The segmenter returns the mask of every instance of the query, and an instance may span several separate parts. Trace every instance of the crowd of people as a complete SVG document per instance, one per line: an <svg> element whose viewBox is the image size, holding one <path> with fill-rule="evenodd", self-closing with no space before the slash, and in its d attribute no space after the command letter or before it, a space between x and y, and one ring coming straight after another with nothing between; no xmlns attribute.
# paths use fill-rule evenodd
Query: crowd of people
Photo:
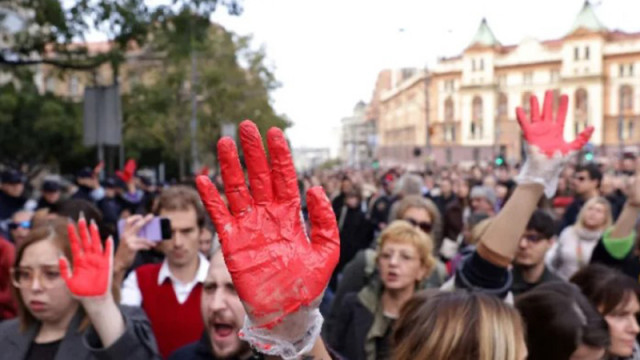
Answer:
<svg viewBox="0 0 640 360"><path fill-rule="evenodd" d="M132 160L114 177L99 181L100 167L79 170L72 185L50 176L35 185L15 169L2 172L0 191L0 360L5 359L291 359L544 359L640 359L638 314L640 310L640 256L636 228L640 212L640 160L629 152L616 161L584 161L575 155L592 135L589 128L568 144L562 137L568 99L562 96L557 114L552 112L550 92L541 110L537 98L532 97L530 115L518 108L517 115L528 146L526 160L520 164L433 165L420 174L402 169L335 169L296 173L284 134L276 128L267 133L268 161L258 129L249 120L240 124L240 139L247 170L242 170L235 143L226 137L218 143L220 175L199 177L182 185L156 186L152 180L138 174ZM159 217L169 221L171 233L166 239L147 239L140 230Z"/></svg>

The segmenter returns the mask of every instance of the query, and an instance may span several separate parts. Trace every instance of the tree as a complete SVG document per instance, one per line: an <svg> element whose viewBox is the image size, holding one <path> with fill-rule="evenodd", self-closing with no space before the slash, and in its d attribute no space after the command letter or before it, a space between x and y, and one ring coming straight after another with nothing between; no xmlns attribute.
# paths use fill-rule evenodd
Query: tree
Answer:
<svg viewBox="0 0 640 360"><path fill-rule="evenodd" d="M265 63L265 55L262 49L256 51L250 48L250 38L236 36L218 25L211 24L208 19L185 10L159 23L151 34L150 50L163 55L162 65L152 70L156 75L155 81L136 87L124 101L125 138L128 155L136 157L143 156L142 162L158 160L157 155L177 162L181 178L186 174L190 138L189 129L191 87L195 86L198 102L198 119L197 144L199 152L207 164L213 165L215 157L215 142L220 136L222 123L237 123L246 118L254 120L262 131L274 126L285 128L290 124L285 118L275 113L270 102L269 92L279 86L272 71ZM192 85L190 69L192 59L190 53L195 52L198 80Z"/></svg>

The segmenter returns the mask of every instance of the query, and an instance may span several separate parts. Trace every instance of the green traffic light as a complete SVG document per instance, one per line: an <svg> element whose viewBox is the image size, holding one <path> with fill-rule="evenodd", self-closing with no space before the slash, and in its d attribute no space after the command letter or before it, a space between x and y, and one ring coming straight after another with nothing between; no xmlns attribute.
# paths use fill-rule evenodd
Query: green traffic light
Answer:
<svg viewBox="0 0 640 360"><path fill-rule="evenodd" d="M590 152L587 152L584 157L585 157L585 160L590 161L592 161L594 158L594 154Z"/></svg>
<svg viewBox="0 0 640 360"><path fill-rule="evenodd" d="M504 159L501 157L497 157L495 160L495 164L498 166L500 166L504 164Z"/></svg>

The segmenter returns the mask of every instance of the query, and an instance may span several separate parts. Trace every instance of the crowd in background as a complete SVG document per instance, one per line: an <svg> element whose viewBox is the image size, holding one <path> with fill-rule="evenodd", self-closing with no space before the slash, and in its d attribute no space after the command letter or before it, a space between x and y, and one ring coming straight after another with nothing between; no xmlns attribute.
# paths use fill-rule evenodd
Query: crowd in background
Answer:
<svg viewBox="0 0 640 360"><path fill-rule="evenodd" d="M54 176L43 177L36 186L15 169L4 170L0 182L0 322L19 317L21 326L17 333L31 332L27 340L19 340L0 326L0 348L4 349L9 338L21 344L0 358L53 359L57 353L69 354L85 340L87 352L97 358L106 352L114 358L138 358L204 359L261 357L235 336L244 322L244 312L218 249L215 232L192 185L157 186L151 179L131 173L99 181L97 172L88 168L79 171L71 185ZM331 201L340 233L340 258L319 308L326 319L321 334L334 357L350 359L391 359L394 338L410 339L415 336L402 320L410 307L423 315L423 331L439 331L429 318L431 312L449 313L450 330L437 336L456 337L456 326L465 327L479 312L459 312L466 306L506 312L519 322L519 314L482 295L426 294L419 290L445 288L462 279L464 259L475 253L480 238L514 192L519 166L473 166L467 169L454 165L433 167L419 174L401 169L319 170L299 175L298 183L306 225L310 225L304 194L313 186L322 186ZM640 359L636 338L640 332L637 322L640 267L635 231L625 243L606 241L624 208L630 183L636 171L635 155L627 153L619 161L607 163L583 162L570 164L562 171L555 196L541 200L528 222L509 273L508 289L495 289L495 293L518 298L517 310L529 322L527 339L546 338L530 320L547 311L554 312L546 318L565 314L560 323L539 326L565 326L572 335L579 328L581 339L568 347L573 354L577 345L585 344L595 349L605 349L609 358ZM36 276L21 268L28 249L56 232L39 233L57 218L96 221L102 240L113 235L116 249L113 264L115 297L123 309L133 308L144 312L121 310L128 330L134 332L127 341L118 340L107 348L88 330L84 340L50 337L37 331L50 322L54 327L86 329L76 303L56 305L62 284L58 270L39 264ZM139 237L137 231L155 215L171 220L172 238L158 243ZM556 359L553 350L541 342L534 351L528 342L530 358ZM224 187L220 176L212 176L221 193ZM399 348L395 351L411 354L411 348ZM499 331L523 331L517 327ZM488 328L482 332L494 332L499 330ZM125 223L118 232L118 221ZM570 282L578 286L561 286ZM540 309L542 302L550 306Z"/></svg>

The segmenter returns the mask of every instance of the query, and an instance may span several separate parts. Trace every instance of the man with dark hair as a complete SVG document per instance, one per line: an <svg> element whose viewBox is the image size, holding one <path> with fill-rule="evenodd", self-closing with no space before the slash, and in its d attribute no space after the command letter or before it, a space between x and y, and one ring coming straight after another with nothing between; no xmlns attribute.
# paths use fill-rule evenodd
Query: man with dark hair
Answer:
<svg viewBox="0 0 640 360"><path fill-rule="evenodd" d="M547 252L553 245L555 241L554 232L554 220L550 215L541 210L536 210L532 215L521 238L514 262L514 266L512 271L513 277L513 281L511 290L514 296L526 292L543 283L553 281L561 281L561 279L552 273L545 265L545 256Z"/></svg>
<svg viewBox="0 0 640 360"><path fill-rule="evenodd" d="M199 242L205 215L199 196L194 189L184 186L174 186L163 191L154 210L154 215L169 219L171 224L172 239L154 243L137 236L139 229L151 220L152 216L143 217L139 215L130 216L127 220L114 261L114 281L119 281L134 261L135 256L138 251L156 248L166 255L162 263L148 264L139 267L130 273L123 282L121 303L125 305L142 306L149 318L163 358L167 358L173 351L200 338L203 328L199 310L201 298L202 284L206 279L209 262L199 251Z"/></svg>
<svg viewBox="0 0 640 360"><path fill-rule="evenodd" d="M573 202L566 210L559 227L558 232L559 233L565 228L574 224L583 205L590 199L599 195L599 190L603 175L601 171L597 165L592 163L578 166L574 174L573 182L575 193L575 198Z"/></svg>
<svg viewBox="0 0 640 360"><path fill-rule="evenodd" d="M24 195L25 186L24 184L25 180L23 174L16 170L10 169L3 172L0 177L0 218L1 232L7 235L7 223L14 213L24 208L27 203L27 199Z"/></svg>

